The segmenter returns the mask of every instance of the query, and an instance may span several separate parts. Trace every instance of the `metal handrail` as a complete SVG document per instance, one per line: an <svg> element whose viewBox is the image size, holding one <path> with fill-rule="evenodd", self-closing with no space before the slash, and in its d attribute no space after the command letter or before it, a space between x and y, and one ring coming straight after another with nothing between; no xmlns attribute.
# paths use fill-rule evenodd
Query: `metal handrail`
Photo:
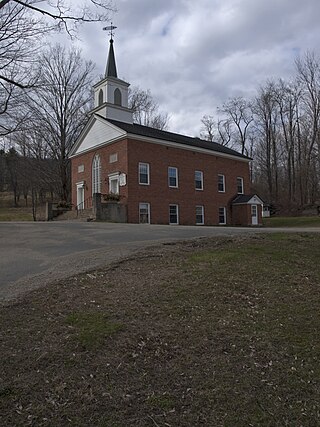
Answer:
<svg viewBox="0 0 320 427"><path fill-rule="evenodd" d="M92 196L90 196L82 202L78 204L75 208L77 212L77 217L79 213L79 211L93 207L92 206Z"/></svg>

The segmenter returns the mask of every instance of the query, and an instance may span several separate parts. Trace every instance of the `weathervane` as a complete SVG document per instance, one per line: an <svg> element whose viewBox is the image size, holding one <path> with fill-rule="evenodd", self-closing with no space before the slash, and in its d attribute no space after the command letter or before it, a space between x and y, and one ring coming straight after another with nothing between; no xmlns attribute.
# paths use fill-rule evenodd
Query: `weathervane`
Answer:
<svg viewBox="0 0 320 427"><path fill-rule="evenodd" d="M113 30L114 30L118 27L112 25L112 23L111 21L111 25L103 28L104 31L109 31L109 35L111 36L111 40L113 40L114 33Z"/></svg>

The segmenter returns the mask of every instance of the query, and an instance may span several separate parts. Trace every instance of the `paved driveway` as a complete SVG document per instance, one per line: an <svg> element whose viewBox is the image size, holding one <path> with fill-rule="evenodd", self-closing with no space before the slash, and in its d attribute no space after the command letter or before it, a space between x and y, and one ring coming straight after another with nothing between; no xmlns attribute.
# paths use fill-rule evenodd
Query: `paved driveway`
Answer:
<svg viewBox="0 0 320 427"><path fill-rule="evenodd" d="M247 233L269 232L271 229L260 229L213 227L144 225L76 222L16 223L4 223L0 224L0 301L10 299L28 290L42 286L50 282L71 276L76 273L85 271L105 264L128 255L142 248L161 242L207 236L232 235ZM308 231L320 231L319 228ZM297 229L289 231L302 231Z"/></svg>

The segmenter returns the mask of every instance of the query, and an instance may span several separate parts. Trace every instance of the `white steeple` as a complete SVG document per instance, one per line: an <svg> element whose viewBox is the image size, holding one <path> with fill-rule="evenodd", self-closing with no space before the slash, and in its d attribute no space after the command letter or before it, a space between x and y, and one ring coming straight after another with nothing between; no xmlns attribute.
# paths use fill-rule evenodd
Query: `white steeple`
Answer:
<svg viewBox="0 0 320 427"><path fill-rule="evenodd" d="M94 92L94 109L90 112L98 114L108 119L108 118L119 121L129 123L133 123L133 115L132 110L128 108L128 89L130 84L122 80L117 77L117 71L113 46L112 31L110 41L108 57L104 79L93 86ZM113 29L116 27L107 27Z"/></svg>

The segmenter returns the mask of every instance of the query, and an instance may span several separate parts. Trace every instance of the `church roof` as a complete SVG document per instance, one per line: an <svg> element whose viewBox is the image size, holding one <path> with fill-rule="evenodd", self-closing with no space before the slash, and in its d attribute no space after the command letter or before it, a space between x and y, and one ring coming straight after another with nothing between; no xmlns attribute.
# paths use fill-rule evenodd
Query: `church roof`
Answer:
<svg viewBox="0 0 320 427"><path fill-rule="evenodd" d="M112 77L117 78L117 71L116 67L115 56L113 46L113 40L111 37L110 41L109 52L108 57L105 74L105 77Z"/></svg>
<svg viewBox="0 0 320 427"><path fill-rule="evenodd" d="M107 121L121 129L130 134L142 136L154 139L162 140L172 142L189 146L196 148L200 148L209 150L224 154L235 156L243 159L252 160L246 156L241 154L234 150L217 143L204 140L196 137L192 137L184 135L161 130L149 127L134 123L132 124L118 121L110 119L104 119Z"/></svg>

